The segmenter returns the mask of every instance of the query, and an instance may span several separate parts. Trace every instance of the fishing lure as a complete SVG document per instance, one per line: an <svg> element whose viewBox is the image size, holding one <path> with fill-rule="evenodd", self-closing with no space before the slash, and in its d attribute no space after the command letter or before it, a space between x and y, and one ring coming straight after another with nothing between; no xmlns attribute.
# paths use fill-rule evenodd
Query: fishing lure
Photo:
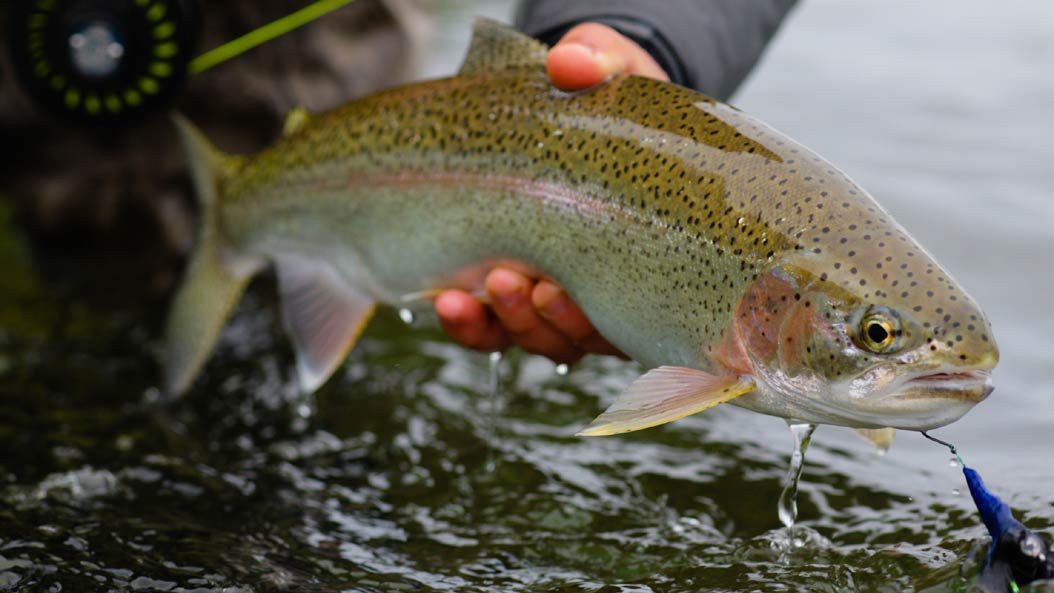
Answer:
<svg viewBox="0 0 1054 593"><path fill-rule="evenodd" d="M1014 517L1008 504L987 489L979 473L966 465L954 446L922 432L923 437L948 447L959 462L973 500L992 540L980 577L979 584L984 591L992 593L1010 591L1017 593L1021 586L1043 579L1054 579L1054 547L1042 536L1030 530Z"/></svg>

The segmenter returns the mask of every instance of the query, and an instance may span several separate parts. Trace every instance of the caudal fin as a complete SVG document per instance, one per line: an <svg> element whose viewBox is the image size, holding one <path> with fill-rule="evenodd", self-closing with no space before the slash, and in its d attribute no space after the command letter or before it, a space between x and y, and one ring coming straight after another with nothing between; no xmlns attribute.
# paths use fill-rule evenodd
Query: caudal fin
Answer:
<svg viewBox="0 0 1054 593"><path fill-rule="evenodd" d="M211 145L187 119L177 115L174 119L187 155L201 210L200 228L196 245L185 270L183 282L172 303L167 324L163 357L164 387L167 393L175 395L182 393L191 384L214 346L227 319L251 277L260 268L256 263L235 258L226 249L218 223L219 181L233 174L239 165L239 158L226 155Z"/></svg>

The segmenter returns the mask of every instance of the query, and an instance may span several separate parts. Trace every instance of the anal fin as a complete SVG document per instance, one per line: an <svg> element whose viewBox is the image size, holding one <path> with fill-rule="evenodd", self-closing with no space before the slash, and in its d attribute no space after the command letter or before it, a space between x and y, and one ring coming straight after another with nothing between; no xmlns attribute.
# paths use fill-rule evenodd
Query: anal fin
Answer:
<svg viewBox="0 0 1054 593"><path fill-rule="evenodd" d="M700 412L749 392L755 388L754 379L748 376L715 376L698 370L681 367L662 366L649 371L634 381L620 397L585 429L576 434L580 436L604 436L639 430L659 425Z"/></svg>
<svg viewBox="0 0 1054 593"><path fill-rule="evenodd" d="M305 392L312 392L324 383L345 358L370 319L375 308L374 298L348 284L330 264L297 256L283 256L276 259L283 323L295 346L297 371L300 385Z"/></svg>

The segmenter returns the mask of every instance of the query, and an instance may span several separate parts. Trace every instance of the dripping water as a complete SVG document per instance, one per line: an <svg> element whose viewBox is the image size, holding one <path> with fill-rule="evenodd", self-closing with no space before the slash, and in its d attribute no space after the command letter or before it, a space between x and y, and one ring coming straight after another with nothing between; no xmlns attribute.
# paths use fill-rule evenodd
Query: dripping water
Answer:
<svg viewBox="0 0 1054 593"><path fill-rule="evenodd" d="M414 324L415 319L415 315L413 311L408 308L400 308L398 312L399 317L405 324L410 325Z"/></svg>
<svg viewBox="0 0 1054 593"><path fill-rule="evenodd" d="M498 351L489 353L488 378L488 388L491 404L487 414L488 416L488 425L492 434L496 434L500 416L503 406L503 394L501 390L501 368L504 357L502 352Z"/></svg>
<svg viewBox="0 0 1054 593"><path fill-rule="evenodd" d="M797 517L797 499L798 483L803 469L805 452L809 445L812 435L816 428L816 424L798 423L787 422L794 441L794 450L791 456L787 474L784 483L784 487L778 503L778 512L781 523L788 528L794 525Z"/></svg>
<svg viewBox="0 0 1054 593"><path fill-rule="evenodd" d="M498 434L501 413L504 406L503 395L501 388L501 368L503 360L503 353L499 351L490 352L488 359L488 386L490 405L486 412L487 440L496 442ZM498 461L495 456L496 451L492 448L488 454L486 465L488 472L493 471Z"/></svg>
<svg viewBox="0 0 1054 593"><path fill-rule="evenodd" d="M561 364L556 365L555 369L555 373L559 376L566 376L569 372L569 365L561 363Z"/></svg>

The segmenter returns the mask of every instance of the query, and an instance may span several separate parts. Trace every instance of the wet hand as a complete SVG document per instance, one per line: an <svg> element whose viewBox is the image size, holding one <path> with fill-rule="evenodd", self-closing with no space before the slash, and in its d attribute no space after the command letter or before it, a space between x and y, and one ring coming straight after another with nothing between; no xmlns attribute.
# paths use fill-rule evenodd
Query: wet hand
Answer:
<svg viewBox="0 0 1054 593"><path fill-rule="evenodd" d="M508 268L496 268L486 277L485 286L490 303L489 308L465 291L449 290L438 295L435 306L442 327L456 341L466 347L486 351L498 351L516 345L531 353L543 355L559 363L573 363L588 353L622 355L619 351L599 335L584 313L559 286L549 280L538 280ZM628 73L668 80L667 76L649 54L633 41L607 26L594 23L585 23L571 29L549 52L547 67L554 85L566 90L577 90L597 85L616 73Z"/></svg>

